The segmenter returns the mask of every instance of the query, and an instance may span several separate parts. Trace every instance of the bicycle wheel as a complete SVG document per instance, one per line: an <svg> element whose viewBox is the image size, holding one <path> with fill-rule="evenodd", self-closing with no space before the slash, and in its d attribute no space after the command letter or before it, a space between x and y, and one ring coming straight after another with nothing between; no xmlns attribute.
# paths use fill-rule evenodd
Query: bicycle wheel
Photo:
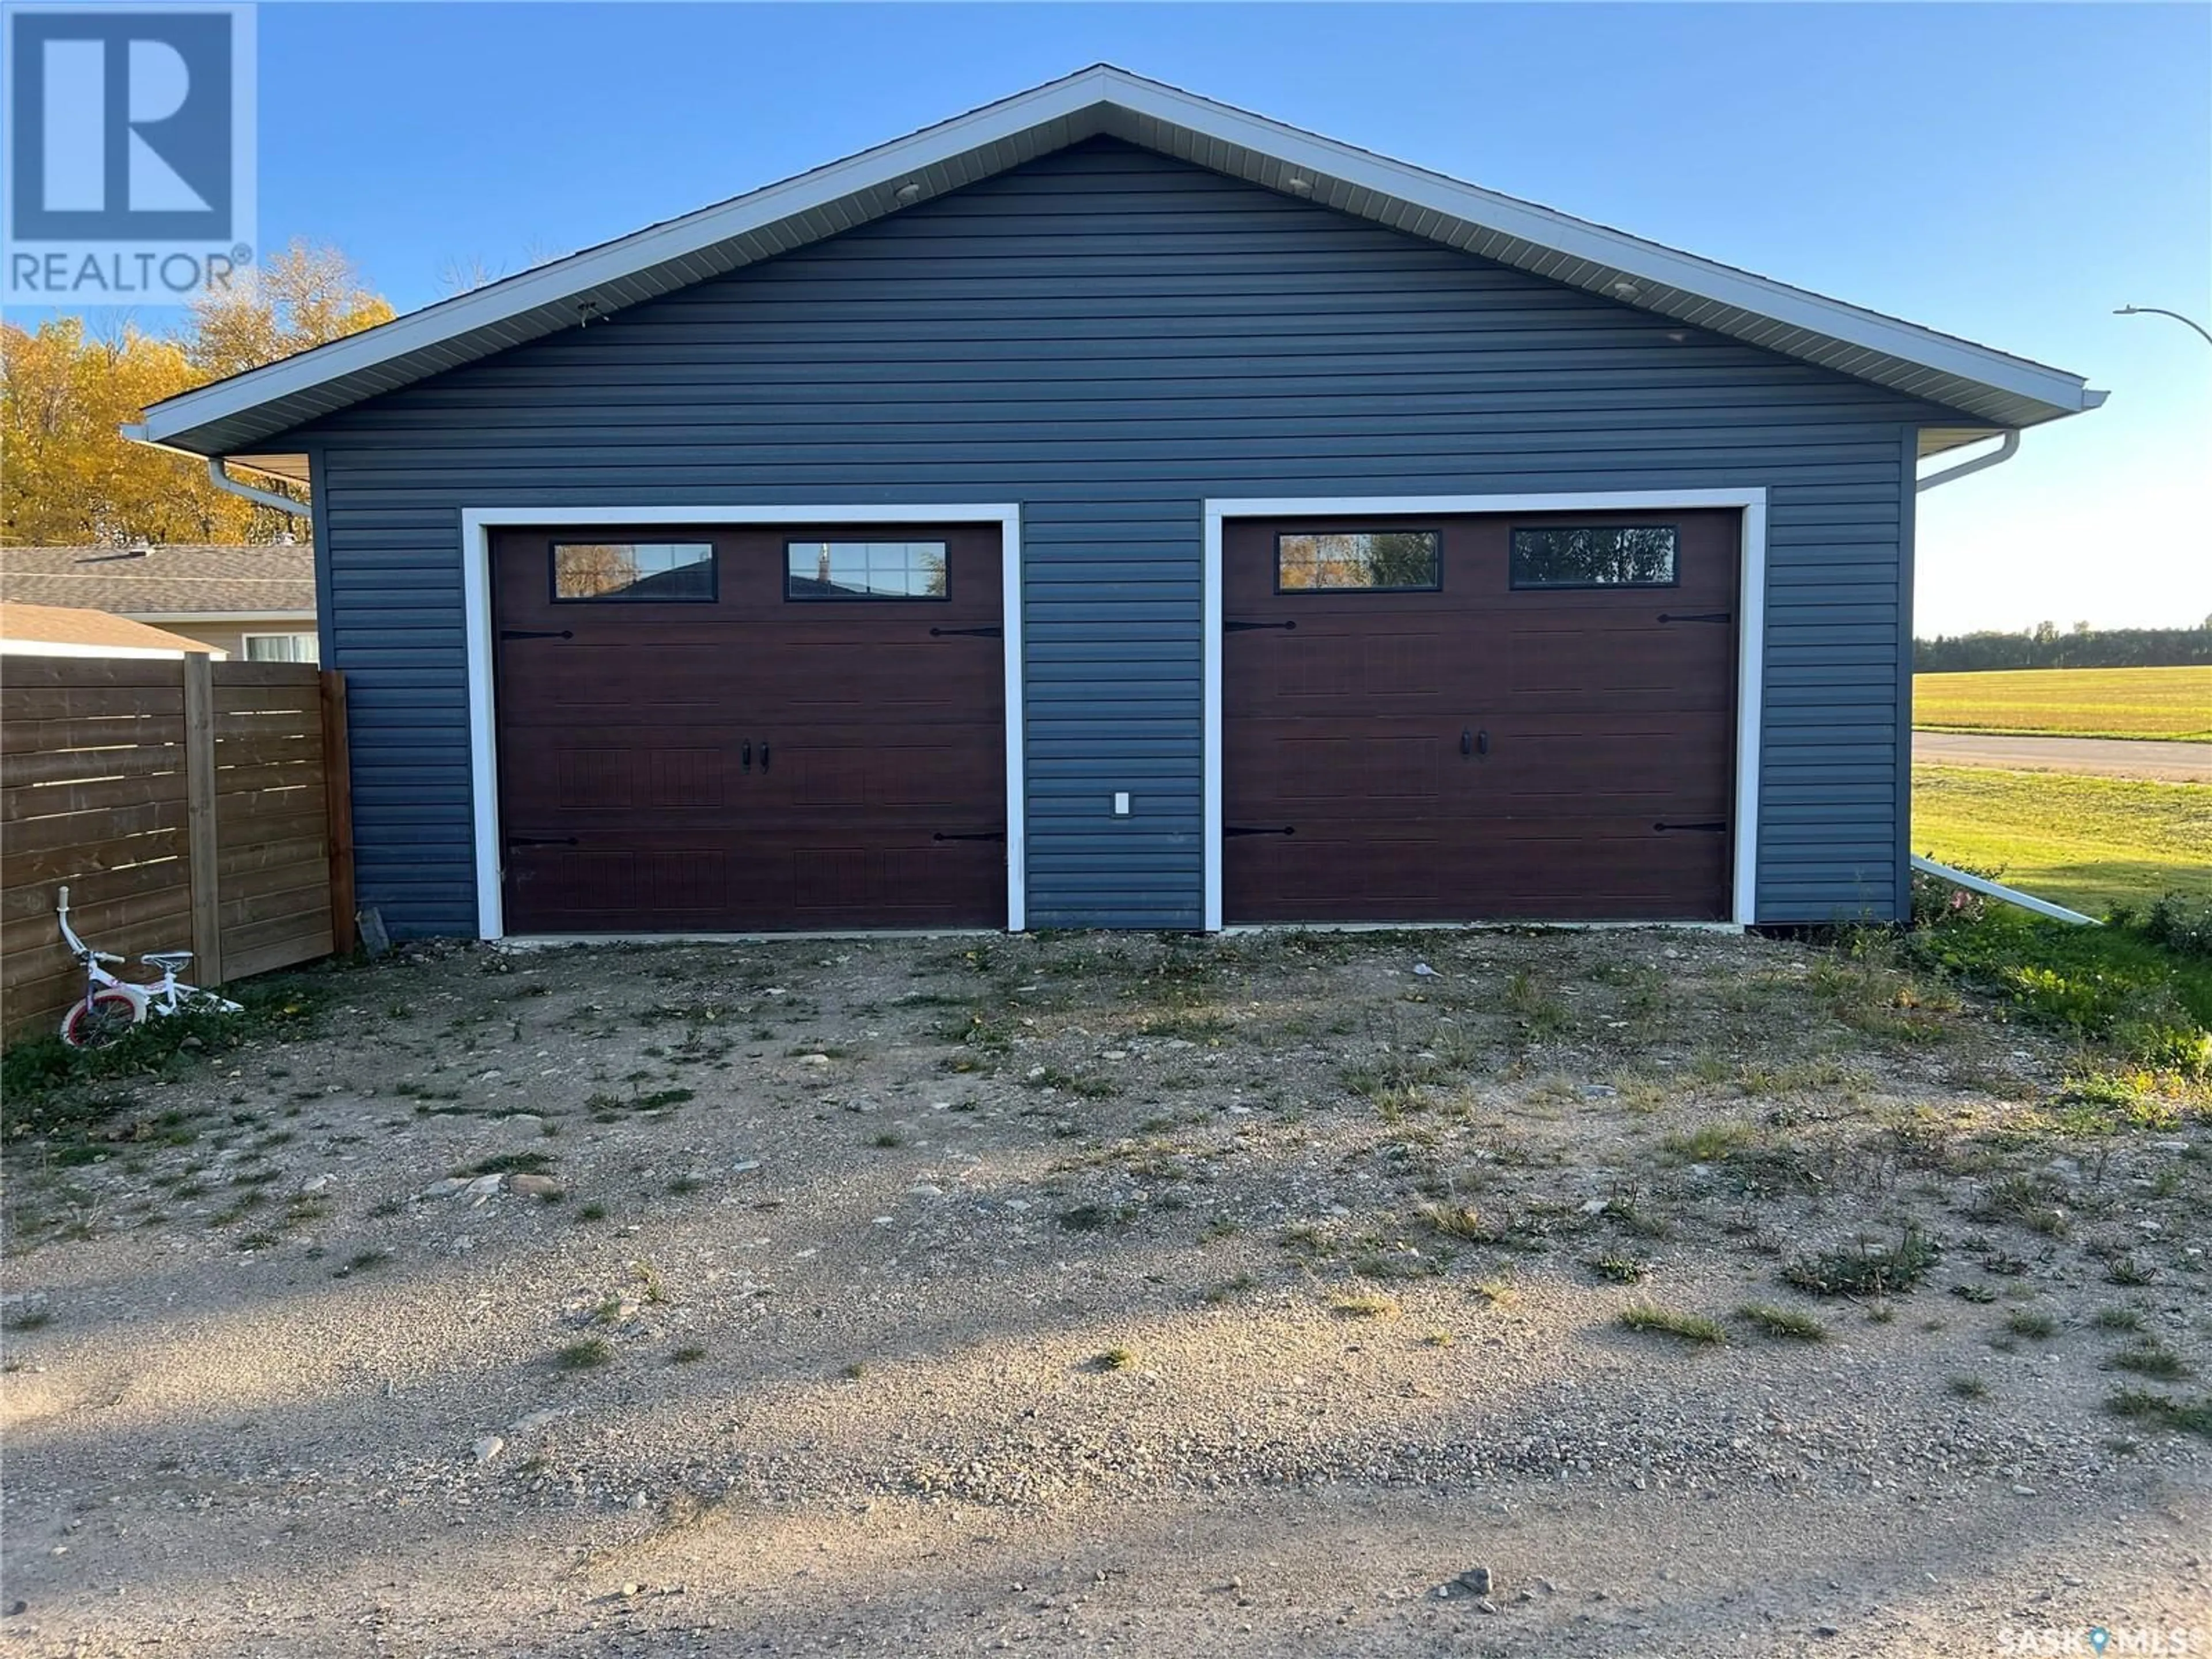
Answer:
<svg viewBox="0 0 2212 1659"><path fill-rule="evenodd" d="M89 1049L106 1048L127 1035L144 1017L139 1002L122 991L104 988L89 994L72 1007L64 1017L60 1033L64 1042L73 1047Z"/></svg>

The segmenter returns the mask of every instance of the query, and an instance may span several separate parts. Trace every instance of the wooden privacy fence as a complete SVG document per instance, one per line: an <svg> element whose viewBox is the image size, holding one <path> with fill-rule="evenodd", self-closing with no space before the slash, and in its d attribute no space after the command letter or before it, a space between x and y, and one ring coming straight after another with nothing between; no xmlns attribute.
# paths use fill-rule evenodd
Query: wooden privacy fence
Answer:
<svg viewBox="0 0 2212 1659"><path fill-rule="evenodd" d="M147 977L136 958L149 951L191 949L196 959L183 977L209 986L353 948L354 903L343 675L302 664L219 662L198 653L177 659L9 657L0 661L0 1029L10 1036L56 1019L82 992L84 977L61 943L55 915L59 887L71 888L71 923L90 945L131 958L122 977Z"/></svg>

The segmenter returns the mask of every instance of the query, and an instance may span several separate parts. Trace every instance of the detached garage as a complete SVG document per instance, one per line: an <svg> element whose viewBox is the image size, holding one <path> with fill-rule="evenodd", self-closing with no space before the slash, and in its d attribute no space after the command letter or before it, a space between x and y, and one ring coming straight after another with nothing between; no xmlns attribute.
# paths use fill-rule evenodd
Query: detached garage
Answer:
<svg viewBox="0 0 2212 1659"><path fill-rule="evenodd" d="M1929 458L2098 405L2081 380L1100 67L153 408L137 436L310 484L325 660L349 676L358 890L396 933L525 935L1550 920L1782 924L1896 916L1906 906L1912 504L1920 489L1973 467Z"/></svg>

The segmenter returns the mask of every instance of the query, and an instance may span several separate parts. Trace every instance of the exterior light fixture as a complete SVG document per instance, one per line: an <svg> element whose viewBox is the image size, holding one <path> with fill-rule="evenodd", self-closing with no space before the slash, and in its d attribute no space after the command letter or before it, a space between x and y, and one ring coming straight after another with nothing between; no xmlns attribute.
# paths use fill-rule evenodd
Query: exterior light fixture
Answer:
<svg viewBox="0 0 2212 1659"><path fill-rule="evenodd" d="M909 179L898 185L893 192L895 199L901 206L910 205L921 198L923 187L915 180Z"/></svg>
<svg viewBox="0 0 2212 1659"><path fill-rule="evenodd" d="M1284 186L1291 194L1304 197L1310 196L1313 189L1312 180L1302 175L1294 174L1285 180Z"/></svg>
<svg viewBox="0 0 2212 1659"><path fill-rule="evenodd" d="M1617 298L1625 301L1633 301L1641 292L1637 283L1623 277L1610 283L1610 291Z"/></svg>

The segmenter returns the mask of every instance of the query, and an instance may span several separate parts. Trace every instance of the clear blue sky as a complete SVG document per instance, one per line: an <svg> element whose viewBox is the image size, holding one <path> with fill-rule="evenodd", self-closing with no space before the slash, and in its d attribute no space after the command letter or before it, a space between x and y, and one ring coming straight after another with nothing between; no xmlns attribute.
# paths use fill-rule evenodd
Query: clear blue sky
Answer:
<svg viewBox="0 0 2212 1659"><path fill-rule="evenodd" d="M1101 58L1346 141L2087 375L2113 395L2105 410L2029 434L2015 462L1923 499L1917 600L1920 632L2088 619L2100 624L2196 622L2212 611L2212 349L2170 320L2111 315L2124 301L2212 314L2212 9L2203 5L878 6L325 4L289 0L261 6L261 240L272 247L295 234L340 244L402 309L440 297L451 264L515 268L788 175Z"/></svg>

